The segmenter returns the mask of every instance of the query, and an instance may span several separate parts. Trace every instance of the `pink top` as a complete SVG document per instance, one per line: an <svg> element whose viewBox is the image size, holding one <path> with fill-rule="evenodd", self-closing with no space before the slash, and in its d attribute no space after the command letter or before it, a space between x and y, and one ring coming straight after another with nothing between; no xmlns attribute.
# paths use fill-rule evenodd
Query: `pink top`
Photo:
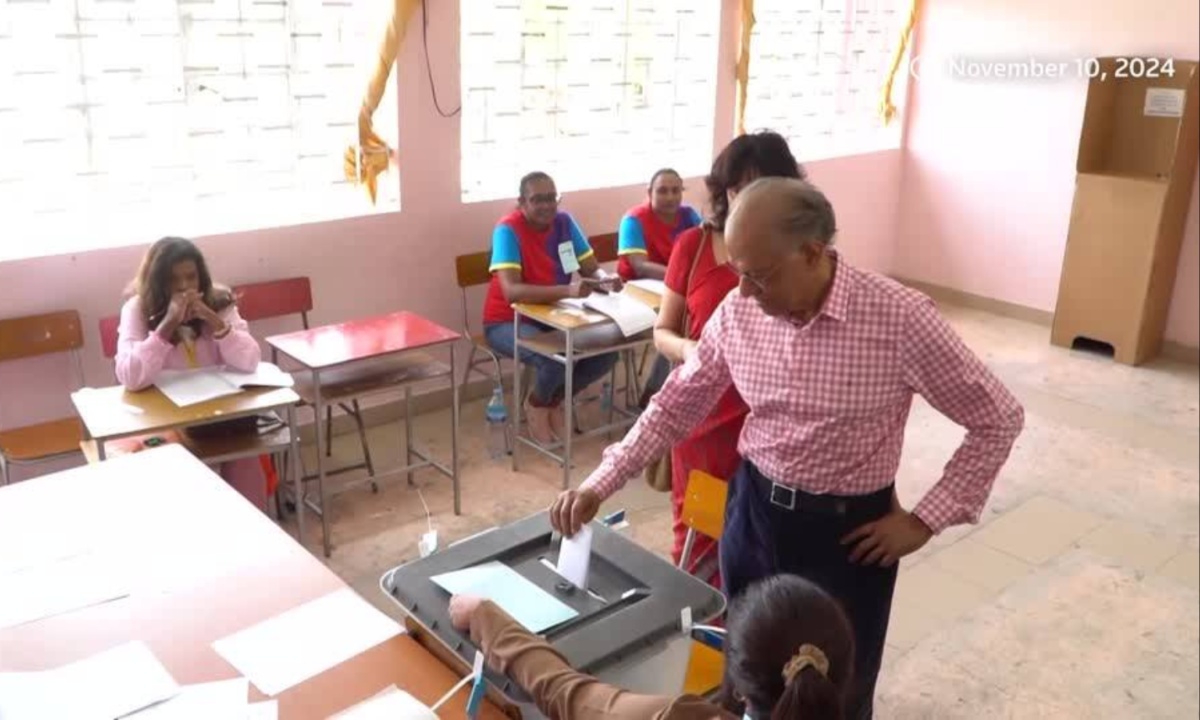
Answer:
<svg viewBox="0 0 1200 720"><path fill-rule="evenodd" d="M816 494L860 495L881 489L895 482L910 406L916 393L967 431L965 439L946 465L942 475L912 511L936 533L952 525L977 521L995 480L1024 424L1023 407L949 327L928 298L885 277L854 268L839 255L832 288L820 313L805 325L766 315L754 299L732 291L706 325L695 356L669 378L623 441L607 449L600 467L583 484L608 497L698 424L732 383L751 409L738 443L740 454L773 481Z"/></svg>
<svg viewBox="0 0 1200 720"><path fill-rule="evenodd" d="M140 390L152 385L163 369L190 369L188 358L183 346L166 342L148 327L139 298L135 296L127 301L122 308L115 361L117 379L129 390ZM195 367L223 365L237 371L253 372L261 359L261 349L254 337L250 335L247 323L242 319L235 306L229 306L221 316L230 329L227 335L219 340L213 338L208 326L195 342Z"/></svg>
<svg viewBox="0 0 1200 720"><path fill-rule="evenodd" d="M394 353L409 351L457 341L461 335L412 312L400 311L388 314L269 337L265 341L280 352L310 368L324 368Z"/></svg>

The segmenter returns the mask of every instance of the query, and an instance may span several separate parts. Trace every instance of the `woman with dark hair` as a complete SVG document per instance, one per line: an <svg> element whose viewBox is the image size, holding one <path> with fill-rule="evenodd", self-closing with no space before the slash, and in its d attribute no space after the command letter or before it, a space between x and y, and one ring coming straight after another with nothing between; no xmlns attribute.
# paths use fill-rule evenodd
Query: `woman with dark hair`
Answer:
<svg viewBox="0 0 1200 720"><path fill-rule="evenodd" d="M757 178L777 176L803 179L807 176L792 154L785 139L775 132L761 132L737 137L717 156L706 179L711 215L705 223L680 235L673 249L666 274L666 287L654 333L656 350L670 363L680 364L690 355L711 315L740 279L729 266L723 231L732 200L741 189ZM700 470L725 481L736 472L740 459L737 444L748 409L734 388L730 387L703 423L672 451L673 558L678 566L687 532L680 513L691 470ZM720 585L716 543L707 537L697 536L687 570L715 585Z"/></svg>
<svg viewBox="0 0 1200 720"><path fill-rule="evenodd" d="M644 278L660 280L664 278L673 245L680 234L702 223L700 215L694 208L683 202L683 180L674 169L664 168L655 172L649 183L646 202L628 211L619 225L618 238L618 273L623 280Z"/></svg>
<svg viewBox="0 0 1200 720"><path fill-rule="evenodd" d="M230 290L213 282L203 255L191 241L176 237L159 239L149 248L130 287L131 296L122 307L115 364L117 379L129 390L137 391L152 385L164 370L181 370L220 365L235 371L253 372L261 361L261 348L238 313ZM257 507L265 509L267 492L265 475L258 459L251 458L225 463L221 467L221 475Z"/></svg>
<svg viewBox="0 0 1200 720"><path fill-rule="evenodd" d="M472 642L482 650L489 665L507 676L531 695L538 708L552 720L624 719L629 720L731 720L740 717L750 720L841 720L853 667L853 634L841 606L815 584L794 575L774 575L751 586L731 604L725 648L725 675L719 704L692 695L664 696L635 694L574 670L547 642L526 630L496 605L476 597L454 596L450 602L450 621L460 631L469 633Z"/></svg>

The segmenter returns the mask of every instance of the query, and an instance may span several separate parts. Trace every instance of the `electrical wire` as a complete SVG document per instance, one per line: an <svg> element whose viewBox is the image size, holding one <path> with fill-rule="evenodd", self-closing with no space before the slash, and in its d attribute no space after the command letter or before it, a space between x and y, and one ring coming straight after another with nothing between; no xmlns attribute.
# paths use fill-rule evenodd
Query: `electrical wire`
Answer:
<svg viewBox="0 0 1200 720"><path fill-rule="evenodd" d="M428 0L422 0L421 4L422 10L422 38L428 79L435 108L439 115L445 118L450 118L458 115L461 111L461 104L456 108L448 113L442 109L438 98L436 86L434 82L428 44L428 31L429 21Z"/></svg>
<svg viewBox="0 0 1200 720"><path fill-rule="evenodd" d="M426 513L428 529L431 533L434 529L432 523L432 518L430 510L423 496L420 487L415 487L417 493Z"/></svg>

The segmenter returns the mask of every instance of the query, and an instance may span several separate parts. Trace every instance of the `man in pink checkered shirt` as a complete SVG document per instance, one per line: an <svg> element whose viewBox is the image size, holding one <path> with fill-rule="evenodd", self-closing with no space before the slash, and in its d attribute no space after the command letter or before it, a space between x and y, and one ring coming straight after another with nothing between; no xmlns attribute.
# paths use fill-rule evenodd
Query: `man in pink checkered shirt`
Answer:
<svg viewBox="0 0 1200 720"><path fill-rule="evenodd" d="M720 554L722 581L731 599L756 580L777 573L793 573L814 580L842 601L856 629L855 690L847 705L847 718L870 718L899 561L949 526L977 522L994 482L1024 424L1023 408L952 330L927 297L880 275L857 269L830 247L837 229L832 208L822 192L800 180L767 177L742 190L727 223L726 242L732 267L742 276L739 291L728 296L701 336L624 440L606 450L601 466L576 490L564 492L550 510L553 527L570 536L595 516L601 503L693 429L732 382L751 409L738 445L744 461L730 482ZM901 454L904 431L914 393L968 431L937 483L910 511L900 507L893 485Z"/></svg>

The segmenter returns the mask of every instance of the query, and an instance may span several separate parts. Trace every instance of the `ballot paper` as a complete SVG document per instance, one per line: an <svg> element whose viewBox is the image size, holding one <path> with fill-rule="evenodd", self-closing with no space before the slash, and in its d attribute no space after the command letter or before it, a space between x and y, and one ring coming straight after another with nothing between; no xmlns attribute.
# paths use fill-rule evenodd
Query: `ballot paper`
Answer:
<svg viewBox="0 0 1200 720"><path fill-rule="evenodd" d="M330 720L438 720L438 715L425 705L412 696L392 685L387 689L364 701L330 718Z"/></svg>
<svg viewBox="0 0 1200 720"><path fill-rule="evenodd" d="M494 561L481 565L431 577L432 581L452 594L462 594L478 596L492 601L530 632L538 633L576 617L578 613L503 563Z"/></svg>
<svg viewBox="0 0 1200 720"><path fill-rule="evenodd" d="M267 696L274 696L404 632L401 626L347 587L283 613L213 643L214 649Z"/></svg>
<svg viewBox="0 0 1200 720"><path fill-rule="evenodd" d="M0 575L0 629L12 627L126 597L131 587L130 570L120 559L110 554L86 552Z"/></svg>
<svg viewBox="0 0 1200 720"><path fill-rule="evenodd" d="M295 378L271 363L260 362L256 370L250 373L242 373L218 367L179 371L163 371L154 384L178 407L184 407L235 394L252 387L293 387Z"/></svg>
<svg viewBox="0 0 1200 720"><path fill-rule="evenodd" d="M146 645L140 642L130 642L51 670L37 672L0 674L0 717L4 720L44 720L48 718L70 718L74 720L112 720L174 697L180 690L179 686Z"/></svg>
<svg viewBox="0 0 1200 720"><path fill-rule="evenodd" d="M573 537L564 537L561 542L556 570L561 575L582 590L587 590L587 581L590 564L592 537L592 527L585 525Z"/></svg>
<svg viewBox="0 0 1200 720"><path fill-rule="evenodd" d="M583 299L585 307L608 316L620 329L624 336L631 337L653 328L657 318L655 311L645 304L628 294L623 292L602 294L594 293Z"/></svg>
<svg viewBox="0 0 1200 720"><path fill-rule="evenodd" d="M162 702L126 716L130 720L246 720L248 711L249 682L244 678L232 679L184 686L176 696Z"/></svg>

